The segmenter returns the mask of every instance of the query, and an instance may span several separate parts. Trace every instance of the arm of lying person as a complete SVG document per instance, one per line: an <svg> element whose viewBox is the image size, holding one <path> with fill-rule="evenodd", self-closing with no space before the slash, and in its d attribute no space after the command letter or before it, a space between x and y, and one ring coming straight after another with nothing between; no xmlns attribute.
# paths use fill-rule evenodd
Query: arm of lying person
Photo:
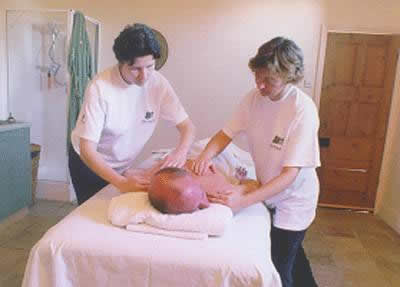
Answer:
<svg viewBox="0 0 400 287"><path fill-rule="evenodd" d="M218 192L208 192L207 196L210 202L223 204L229 206L234 213L244 208L272 197L288 188L295 180L299 172L300 168L296 167L284 167L279 175L268 182L262 185L257 182L249 181L242 181L248 184L241 184L230 189Z"/></svg>

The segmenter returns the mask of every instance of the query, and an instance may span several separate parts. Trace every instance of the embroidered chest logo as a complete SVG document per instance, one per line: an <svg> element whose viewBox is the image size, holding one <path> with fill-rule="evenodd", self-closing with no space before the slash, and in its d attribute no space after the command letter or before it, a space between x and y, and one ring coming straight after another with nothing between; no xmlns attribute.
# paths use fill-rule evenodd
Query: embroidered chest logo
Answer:
<svg viewBox="0 0 400 287"><path fill-rule="evenodd" d="M153 122L154 120L154 112L152 111L146 111L143 121L144 122Z"/></svg>
<svg viewBox="0 0 400 287"><path fill-rule="evenodd" d="M272 141L271 145L270 146L276 149L281 150L282 147L284 143L284 138L279 136L275 136Z"/></svg>

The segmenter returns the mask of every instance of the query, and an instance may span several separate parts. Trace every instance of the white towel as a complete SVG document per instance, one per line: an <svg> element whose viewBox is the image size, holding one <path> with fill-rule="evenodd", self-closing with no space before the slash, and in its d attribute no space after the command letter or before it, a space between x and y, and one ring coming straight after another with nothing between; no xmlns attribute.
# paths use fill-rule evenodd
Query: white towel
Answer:
<svg viewBox="0 0 400 287"><path fill-rule="evenodd" d="M111 223L117 226L126 226L134 224L139 225L145 224L162 230L198 233L214 236L222 236L229 226L233 217L233 213L229 207L219 204L212 204L207 208L190 213L186 213L177 215L163 214L157 210L151 205L146 192L133 192L123 194L112 199L109 206L108 213L108 217ZM135 227L137 230L139 227Z"/></svg>
<svg viewBox="0 0 400 287"><path fill-rule="evenodd" d="M251 157L250 153L243 150L236 145L231 142L213 161L217 169L223 174L224 174L231 183L236 184L239 182L235 179L236 175L236 171L238 167L244 168L247 172L247 178L256 180L256 176L255 172L254 163ZM203 151L210 139L211 138L205 138L207 139L200 140L194 143L189 151L188 158L194 159ZM161 160L165 158L173 149L167 149L165 148L152 151L152 156L151 160L144 163L144 166L148 167L150 163L156 160Z"/></svg>

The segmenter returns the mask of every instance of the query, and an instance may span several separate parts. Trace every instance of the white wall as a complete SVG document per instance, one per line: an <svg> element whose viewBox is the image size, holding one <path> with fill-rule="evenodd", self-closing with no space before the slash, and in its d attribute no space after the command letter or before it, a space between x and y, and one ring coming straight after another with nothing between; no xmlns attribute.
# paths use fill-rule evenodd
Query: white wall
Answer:
<svg viewBox="0 0 400 287"><path fill-rule="evenodd" d="M399 233L400 233L400 212L399 208L400 204L400 194L399 190L400 184L400 132L399 126L400 120L400 61L397 62L397 71L392 101L392 106L390 114L389 122L382 167L380 177L380 182L378 188L379 192L377 200L376 213Z"/></svg>
<svg viewBox="0 0 400 287"><path fill-rule="evenodd" d="M0 120L6 119L7 105L7 91L6 80L7 76L6 71L7 71L6 52L6 46L5 35L6 31L5 24L5 13L4 9L2 2L0 4L1 11L0 9Z"/></svg>
<svg viewBox="0 0 400 287"><path fill-rule="evenodd" d="M151 2L134 0L130 1L116 0L93 4L91 0L51 1L24 1L2 0L0 8L2 8L1 15L4 19L4 8L73 8L101 21L102 25L101 54L100 70L115 63L112 47L114 39L126 24L134 22L144 22L162 32L167 39L170 48L168 61L161 71L170 81L198 129L198 138L210 136L222 127L242 95L254 85L251 73L247 67L247 62L261 44L272 37L282 35L292 38L303 48L305 54L306 78L312 82L314 78L319 41L319 33L323 15L317 0L282 1L250 0L246 1L216 0L190 1L178 0ZM144 155L148 154L151 149L160 146L172 146L176 141L176 136L166 124L161 124L145 150ZM4 102L5 94L3 83L0 99ZM2 48L1 63L4 58L4 48ZM5 78L5 71L1 70L1 77ZM307 92L312 95L312 88L307 88ZM3 110L0 117L6 116ZM3 21L0 27L4 31ZM3 36L0 42L4 45Z"/></svg>
<svg viewBox="0 0 400 287"><path fill-rule="evenodd" d="M399 17L400 1L396 0L328 0L324 0L324 5L326 12L326 22L329 27L341 30L353 30L373 32L399 32L400 26Z"/></svg>

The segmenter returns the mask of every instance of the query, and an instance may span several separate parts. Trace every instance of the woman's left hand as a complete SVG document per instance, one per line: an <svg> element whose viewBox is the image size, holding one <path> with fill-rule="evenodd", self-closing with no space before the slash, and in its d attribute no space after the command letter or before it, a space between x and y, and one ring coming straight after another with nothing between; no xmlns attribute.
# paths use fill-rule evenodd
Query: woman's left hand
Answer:
<svg viewBox="0 0 400 287"><path fill-rule="evenodd" d="M176 167L180 168L183 167L186 162L187 156L187 152L182 150L174 150L166 156L161 165L160 169L164 168L165 167Z"/></svg>

